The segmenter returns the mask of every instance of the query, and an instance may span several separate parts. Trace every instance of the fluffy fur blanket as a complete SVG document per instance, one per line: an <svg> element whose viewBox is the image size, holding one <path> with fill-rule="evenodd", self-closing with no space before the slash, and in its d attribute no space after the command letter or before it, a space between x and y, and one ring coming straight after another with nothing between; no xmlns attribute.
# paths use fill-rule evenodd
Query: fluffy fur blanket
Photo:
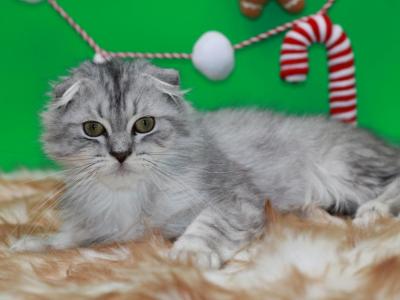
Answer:
<svg viewBox="0 0 400 300"><path fill-rule="evenodd" d="M54 200L62 189L62 184L51 176L44 179L35 179L32 173L24 179L0 179L0 299L7 299L300 299L400 299L400 222L393 218L381 217L357 227L350 221L331 216L320 210L311 207L298 214L279 214L268 206L266 210L269 220L264 236L242 251L221 270L203 271L189 265L175 263L163 258L170 245L155 234L145 241L41 253L12 253L8 248L8 244L23 234L40 234L55 231L58 225L57 214L54 208Z"/></svg>

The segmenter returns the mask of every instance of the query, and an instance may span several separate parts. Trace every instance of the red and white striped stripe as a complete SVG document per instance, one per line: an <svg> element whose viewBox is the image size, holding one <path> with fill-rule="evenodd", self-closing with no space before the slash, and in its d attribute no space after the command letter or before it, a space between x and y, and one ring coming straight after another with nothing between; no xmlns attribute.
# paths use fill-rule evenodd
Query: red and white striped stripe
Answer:
<svg viewBox="0 0 400 300"><path fill-rule="evenodd" d="M331 20L324 14L318 14L296 24L286 35L283 42L280 61L281 69L281 78L289 82L300 82L305 80L309 71L308 56L308 47L314 43L322 43L326 45L328 54L329 78L329 91L330 111L332 118L348 123L356 124L357 120L357 100L355 75L354 56L350 41L343 29L338 25L332 24Z"/></svg>

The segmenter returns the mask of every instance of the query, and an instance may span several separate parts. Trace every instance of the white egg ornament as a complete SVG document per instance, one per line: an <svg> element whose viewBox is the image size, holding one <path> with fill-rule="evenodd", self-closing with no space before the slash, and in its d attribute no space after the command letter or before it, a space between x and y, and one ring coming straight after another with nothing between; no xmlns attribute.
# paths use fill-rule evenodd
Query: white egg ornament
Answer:
<svg viewBox="0 0 400 300"><path fill-rule="evenodd" d="M192 61L196 69L203 73L208 78L212 80L223 80L230 74L234 66L234 50L230 42L222 33L215 31L210 31L203 34L194 45L192 53Z"/></svg>

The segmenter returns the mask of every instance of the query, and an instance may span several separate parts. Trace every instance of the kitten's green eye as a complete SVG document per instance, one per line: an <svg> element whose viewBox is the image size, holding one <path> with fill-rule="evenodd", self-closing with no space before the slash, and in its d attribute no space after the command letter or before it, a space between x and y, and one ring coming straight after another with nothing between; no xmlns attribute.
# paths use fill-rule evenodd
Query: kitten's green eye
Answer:
<svg viewBox="0 0 400 300"><path fill-rule="evenodd" d="M83 124L83 129L86 135L90 136L91 137L97 137L104 134L106 131L104 127L101 123L94 121L88 121L84 123Z"/></svg>
<svg viewBox="0 0 400 300"><path fill-rule="evenodd" d="M155 120L154 117L148 116L140 118L136 121L133 127L133 131L136 133L147 133L154 129L155 124Z"/></svg>

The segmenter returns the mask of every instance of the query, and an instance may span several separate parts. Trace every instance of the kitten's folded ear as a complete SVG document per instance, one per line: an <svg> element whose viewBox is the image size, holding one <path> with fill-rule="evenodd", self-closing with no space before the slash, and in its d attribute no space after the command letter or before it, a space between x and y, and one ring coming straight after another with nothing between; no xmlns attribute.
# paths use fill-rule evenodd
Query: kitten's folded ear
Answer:
<svg viewBox="0 0 400 300"><path fill-rule="evenodd" d="M180 82L180 78L179 73L177 70L173 69L169 69L159 68L153 65L149 64L147 64L144 70L146 74L150 75L163 82L167 84L175 86L179 86Z"/></svg>
<svg viewBox="0 0 400 300"><path fill-rule="evenodd" d="M81 83L79 80L75 81L74 81L70 79L67 79L62 82L54 85L53 88L52 94L53 98L53 100L52 104L54 108L59 108L64 106L68 106L68 104L72 101L74 97L77 93L80 87Z"/></svg>
<svg viewBox="0 0 400 300"><path fill-rule="evenodd" d="M76 99L83 90L87 90L88 86L87 80L73 77L67 77L60 81L59 83L53 84L53 89L51 94L52 100L51 106L56 109L62 107L66 107L75 99Z"/></svg>

